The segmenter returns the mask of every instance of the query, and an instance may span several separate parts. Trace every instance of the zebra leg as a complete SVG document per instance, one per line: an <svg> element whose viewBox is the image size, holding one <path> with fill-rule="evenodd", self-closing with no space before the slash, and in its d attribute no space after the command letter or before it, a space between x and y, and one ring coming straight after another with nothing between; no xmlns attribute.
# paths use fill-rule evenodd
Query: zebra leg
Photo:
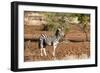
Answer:
<svg viewBox="0 0 100 73"><path fill-rule="evenodd" d="M46 54L47 56L46 51L44 47L43 43L41 43L41 56L43 56L43 53L46 57Z"/></svg>
<svg viewBox="0 0 100 73"><path fill-rule="evenodd" d="M57 45L55 43L53 46L53 56L55 56L55 52Z"/></svg>
<svg viewBox="0 0 100 73"><path fill-rule="evenodd" d="M53 56L55 56L55 46L53 49Z"/></svg>
<svg viewBox="0 0 100 73"><path fill-rule="evenodd" d="M43 49L45 56L47 56L45 48L43 48Z"/></svg>
<svg viewBox="0 0 100 73"><path fill-rule="evenodd" d="M41 56L43 56L43 51L42 53L43 49L42 47L41 50Z"/></svg>

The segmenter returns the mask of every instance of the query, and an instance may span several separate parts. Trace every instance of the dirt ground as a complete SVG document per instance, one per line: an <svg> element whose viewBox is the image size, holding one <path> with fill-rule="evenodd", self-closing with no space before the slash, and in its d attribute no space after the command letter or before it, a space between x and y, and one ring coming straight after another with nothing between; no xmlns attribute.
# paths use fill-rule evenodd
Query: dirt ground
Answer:
<svg viewBox="0 0 100 73"><path fill-rule="evenodd" d="M70 41L71 42L66 43L68 42L65 42L59 43L56 49L56 54L55 52L56 56L54 58L52 54L53 50L53 47L51 46L46 46L46 48L47 56L43 55L45 56L41 56L40 54L40 50L38 44L39 42L36 40L29 41L28 38L26 41L26 37L30 38L31 37L33 39L38 39L38 37L42 34L40 33L44 33L45 32L48 36L52 35L52 32L47 32L42 30L43 28L43 26L26 26L25 24L24 30L25 28L24 32L25 34L24 38L25 36L24 47L24 60L25 62L32 61L40 61L55 60L63 60L78 59L86 59L90 57L90 42L88 41L84 41L86 38L85 34L75 25L73 25L71 26L71 30L67 33L66 34L64 38ZM88 33L88 39L90 39L89 32Z"/></svg>

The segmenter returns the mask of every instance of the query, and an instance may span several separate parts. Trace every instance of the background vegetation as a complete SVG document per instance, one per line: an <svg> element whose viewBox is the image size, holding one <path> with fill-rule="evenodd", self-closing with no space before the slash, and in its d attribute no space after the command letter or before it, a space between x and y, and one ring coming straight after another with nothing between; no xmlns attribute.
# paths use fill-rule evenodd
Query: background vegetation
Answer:
<svg viewBox="0 0 100 73"><path fill-rule="evenodd" d="M46 12L48 13L44 13L46 22L48 22L43 26L45 26L45 30L50 31L54 31L59 27L64 27L65 33L67 33L70 29L70 24L71 18L73 18L77 17L79 22L77 25L81 27L80 28L85 34L87 39L87 33L89 30L90 16L89 14L85 14L73 13L60 13Z"/></svg>

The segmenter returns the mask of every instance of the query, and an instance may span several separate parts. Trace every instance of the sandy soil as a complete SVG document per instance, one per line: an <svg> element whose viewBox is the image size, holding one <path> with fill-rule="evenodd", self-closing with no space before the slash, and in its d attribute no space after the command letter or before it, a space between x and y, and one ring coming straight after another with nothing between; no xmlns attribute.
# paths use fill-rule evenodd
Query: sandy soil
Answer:
<svg viewBox="0 0 100 73"><path fill-rule="evenodd" d="M24 31L25 35L24 50L24 60L25 62L30 61L40 61L55 60L63 60L78 59L86 59L90 57L90 42L88 41L83 41L86 39L85 35L76 25L72 25L72 27L70 31L70 32L67 33L64 38L65 39L69 40L71 42L66 43L66 42L59 43L56 49L56 55L54 58L52 54L53 50L53 47L51 46L47 46L46 48L47 56L41 56L40 54L40 50L38 45L38 41L36 40L30 41L26 40L28 36L28 38L30 38L35 39L39 37L41 33L45 33L49 36L52 35L52 32L49 32L43 31L43 27L41 26L34 26L36 27L32 26L25 26ZM89 32L88 33L88 39L90 39Z"/></svg>

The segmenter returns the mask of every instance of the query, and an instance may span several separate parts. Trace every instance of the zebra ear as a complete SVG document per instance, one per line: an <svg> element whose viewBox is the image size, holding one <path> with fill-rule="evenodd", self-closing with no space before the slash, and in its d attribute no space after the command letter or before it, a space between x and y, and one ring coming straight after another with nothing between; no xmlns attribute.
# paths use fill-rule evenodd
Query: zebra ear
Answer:
<svg viewBox="0 0 100 73"><path fill-rule="evenodd" d="M62 29L58 28L59 31L62 31L60 30Z"/></svg>

